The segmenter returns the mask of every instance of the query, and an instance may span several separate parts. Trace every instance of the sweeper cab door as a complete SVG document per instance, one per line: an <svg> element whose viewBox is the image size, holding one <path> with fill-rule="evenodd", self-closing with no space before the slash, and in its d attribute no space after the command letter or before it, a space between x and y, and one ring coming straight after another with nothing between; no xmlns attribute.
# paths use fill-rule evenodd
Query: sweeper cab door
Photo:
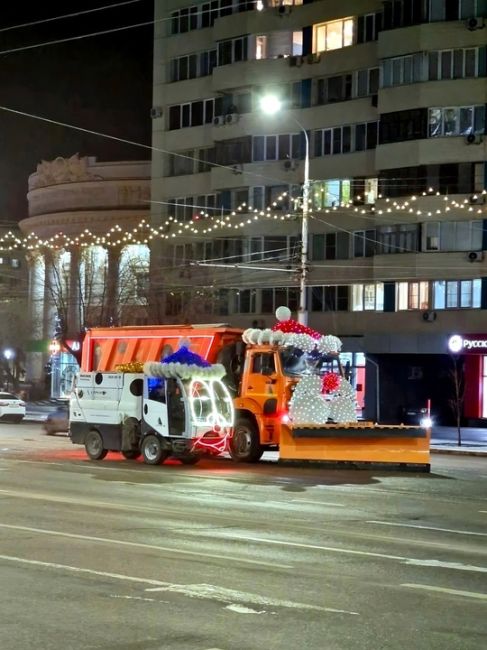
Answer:
<svg viewBox="0 0 487 650"><path fill-rule="evenodd" d="M175 378L153 377L146 377L144 383L143 418L146 425L155 432L163 436L175 436L180 437L185 436L189 428L188 405L185 390L180 380Z"/></svg>

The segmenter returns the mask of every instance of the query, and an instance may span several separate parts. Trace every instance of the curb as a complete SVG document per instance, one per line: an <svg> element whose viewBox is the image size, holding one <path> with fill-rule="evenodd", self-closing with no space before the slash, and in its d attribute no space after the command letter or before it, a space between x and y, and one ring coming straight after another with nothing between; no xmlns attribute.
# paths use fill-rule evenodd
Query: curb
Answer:
<svg viewBox="0 0 487 650"><path fill-rule="evenodd" d="M464 456L470 456L487 457L487 450L483 451L466 450L456 449L450 449L436 448L432 447L429 452L436 454L444 454Z"/></svg>

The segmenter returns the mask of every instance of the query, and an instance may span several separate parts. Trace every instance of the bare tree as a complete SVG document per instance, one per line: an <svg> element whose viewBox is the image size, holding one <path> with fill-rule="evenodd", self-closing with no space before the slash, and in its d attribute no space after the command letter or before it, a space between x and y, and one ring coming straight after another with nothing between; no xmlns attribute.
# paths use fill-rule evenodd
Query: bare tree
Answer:
<svg viewBox="0 0 487 650"><path fill-rule="evenodd" d="M0 380L3 385L17 391L25 372L25 353L30 337L30 323L25 316L27 312L27 297L16 295L0 297L0 317L2 324L2 330L0 338Z"/></svg>
<svg viewBox="0 0 487 650"><path fill-rule="evenodd" d="M454 415L457 429L457 438L458 446L462 446L461 422L465 392L465 379L463 359L460 357L455 355L451 355L452 366L448 374L452 387L452 394L448 401L450 407Z"/></svg>
<svg viewBox="0 0 487 650"><path fill-rule="evenodd" d="M43 250L46 267L44 274L44 300L48 302L44 309L49 312L46 319L54 335L79 362L81 354L81 346L71 347L70 341L82 342L86 328L101 326L116 326L122 324L129 324L146 316L147 300L143 292L148 274L148 266L146 257L134 255L116 255L116 266L110 268L109 253L100 247L87 247L69 251Z"/></svg>

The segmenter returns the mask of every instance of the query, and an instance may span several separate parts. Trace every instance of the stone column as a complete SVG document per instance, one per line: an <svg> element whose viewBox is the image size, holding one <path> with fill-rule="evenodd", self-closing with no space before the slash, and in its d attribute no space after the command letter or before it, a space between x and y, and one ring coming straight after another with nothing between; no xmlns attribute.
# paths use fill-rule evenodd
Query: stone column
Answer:
<svg viewBox="0 0 487 650"><path fill-rule="evenodd" d="M79 247L73 247L70 251L69 285L68 290L67 315L67 323L69 335L76 338L84 324L81 321L81 293L80 282L81 278L80 267L81 257Z"/></svg>
<svg viewBox="0 0 487 650"><path fill-rule="evenodd" d="M107 248L107 283L105 301L105 307L104 311L106 315L107 325L118 325L120 314L120 307L118 298L119 290L119 281L120 261L121 251L120 247L111 247Z"/></svg>

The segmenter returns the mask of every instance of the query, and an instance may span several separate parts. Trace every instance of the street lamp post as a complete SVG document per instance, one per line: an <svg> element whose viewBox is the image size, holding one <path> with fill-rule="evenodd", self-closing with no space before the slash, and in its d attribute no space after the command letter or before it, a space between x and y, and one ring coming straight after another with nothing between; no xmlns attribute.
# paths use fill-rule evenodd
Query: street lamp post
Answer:
<svg viewBox="0 0 487 650"><path fill-rule="evenodd" d="M15 358L15 351L11 348L5 348L3 351L3 355L6 362L7 372L7 382L6 389L8 392L10 385L10 377L13 376L13 361ZM12 360L12 369L11 366L11 362Z"/></svg>
<svg viewBox="0 0 487 650"><path fill-rule="evenodd" d="M302 237L300 263L299 269L300 285L298 320L299 323L308 326L307 291L308 261L308 226L310 183L309 174L309 157L310 151L308 134L305 128L295 117L291 115L292 119L296 122L304 135L305 141L304 180L303 181L302 200L301 239ZM282 103L277 97L271 96L266 96L261 99L260 105L263 111L267 114L272 115L280 111L282 107Z"/></svg>

